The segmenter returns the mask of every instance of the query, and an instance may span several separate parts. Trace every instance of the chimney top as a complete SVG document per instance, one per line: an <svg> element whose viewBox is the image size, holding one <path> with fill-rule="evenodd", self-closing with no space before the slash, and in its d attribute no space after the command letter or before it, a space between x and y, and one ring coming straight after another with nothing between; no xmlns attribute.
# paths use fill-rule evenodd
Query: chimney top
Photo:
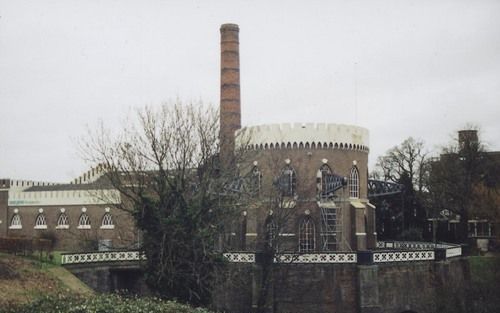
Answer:
<svg viewBox="0 0 500 313"><path fill-rule="evenodd" d="M222 31L228 30L239 31L239 28L237 24L231 23L225 23L227 24L222 24L220 28L221 32Z"/></svg>

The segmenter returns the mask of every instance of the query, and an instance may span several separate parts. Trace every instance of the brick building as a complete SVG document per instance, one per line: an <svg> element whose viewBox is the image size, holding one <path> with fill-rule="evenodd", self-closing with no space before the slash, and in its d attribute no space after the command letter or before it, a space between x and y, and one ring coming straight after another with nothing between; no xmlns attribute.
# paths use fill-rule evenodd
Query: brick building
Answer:
<svg viewBox="0 0 500 313"><path fill-rule="evenodd" d="M239 27L234 24L223 24L221 28L221 100L220 115L222 160L231 159L226 155L237 149L245 150L244 161L239 166L241 175L254 182L255 194L252 205L242 212L242 220L233 232L234 236L239 236L237 246L249 250L262 249L262 245L277 243L281 250L305 252L362 250L375 247L376 238L375 227L375 208L367 199L369 136L368 130L357 126L329 124L292 124L252 126L241 129L239 63Z"/></svg>
<svg viewBox="0 0 500 313"><path fill-rule="evenodd" d="M375 247L376 240L374 210L367 197L369 134L367 129L357 126L330 124L298 124L264 125L241 128L239 50L239 27L234 24L224 24L221 28L221 88L220 123L221 159L223 166L231 166L232 154L237 148L245 150L245 161L238 165L241 175L253 181L257 190L248 208L243 208L241 219L227 237L234 247L246 250L258 249L273 240L280 241L280 249L303 252L362 250ZM97 167L68 184L57 184L6 179L0 181L0 236L23 237L55 237L58 249L69 250L97 248L98 244L103 248L109 247L118 248L136 245L139 237L132 218L116 207L122 200L118 191L105 183L105 168Z"/></svg>
<svg viewBox="0 0 500 313"><path fill-rule="evenodd" d="M81 250L119 248L124 248L136 245L138 238L132 218L126 213L115 206L121 202L120 194L105 183L103 168L98 167L91 170L67 184L61 184L20 180L0 179L0 237L46 238L55 239L56 249L63 250Z"/></svg>

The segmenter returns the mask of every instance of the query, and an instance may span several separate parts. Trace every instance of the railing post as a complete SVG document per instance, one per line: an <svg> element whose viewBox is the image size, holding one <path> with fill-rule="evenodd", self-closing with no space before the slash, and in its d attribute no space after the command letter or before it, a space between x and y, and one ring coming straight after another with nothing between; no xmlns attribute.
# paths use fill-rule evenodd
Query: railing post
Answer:
<svg viewBox="0 0 500 313"><path fill-rule="evenodd" d="M435 260L437 261L441 261L446 260L446 248L436 248L434 249L435 255Z"/></svg>
<svg viewBox="0 0 500 313"><path fill-rule="evenodd" d="M357 254L357 264L362 265L368 265L373 264L373 251L358 251Z"/></svg>

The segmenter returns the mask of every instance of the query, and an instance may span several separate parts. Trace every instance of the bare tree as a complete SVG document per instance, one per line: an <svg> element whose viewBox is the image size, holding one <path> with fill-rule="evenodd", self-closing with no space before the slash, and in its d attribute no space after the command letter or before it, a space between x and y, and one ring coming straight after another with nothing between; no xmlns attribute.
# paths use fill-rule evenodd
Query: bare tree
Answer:
<svg viewBox="0 0 500 313"><path fill-rule="evenodd" d="M241 201L239 193L230 191L230 187L237 181L236 172L232 169L222 169L219 165L219 137L218 112L212 107L192 103L183 105L178 103L166 104L157 109L148 107L137 111L137 115L127 122L119 133L114 136L102 126L85 139L82 148L85 158L93 164L100 164L107 169L105 176L107 184L118 190L121 196L119 208L130 213L134 218L143 238L142 246L147 257L146 273L148 282L164 296L195 304L209 304L215 269L219 263L220 255L216 250L216 239L236 210Z"/></svg>
<svg viewBox="0 0 500 313"><path fill-rule="evenodd" d="M385 155L378 157L377 168L381 173L380 175L387 181L398 183L406 176L412 184L412 188L418 192L422 192L425 188L425 184L427 175L427 153L424 148L424 142L413 138L409 137L399 145L388 150Z"/></svg>
<svg viewBox="0 0 500 313"><path fill-rule="evenodd" d="M388 150L385 155L379 157L376 166L376 176L385 180L404 185L403 194L401 198L384 199L385 203L378 203L379 208L390 207L393 209L387 214L379 214L379 219L385 216L390 220L384 221L384 224L397 224L389 228L401 229L397 235L401 236L403 231L409 228L413 228L422 229L426 215L425 206L427 191L427 186L429 171L428 154L425 150L423 142L410 137L398 145Z"/></svg>

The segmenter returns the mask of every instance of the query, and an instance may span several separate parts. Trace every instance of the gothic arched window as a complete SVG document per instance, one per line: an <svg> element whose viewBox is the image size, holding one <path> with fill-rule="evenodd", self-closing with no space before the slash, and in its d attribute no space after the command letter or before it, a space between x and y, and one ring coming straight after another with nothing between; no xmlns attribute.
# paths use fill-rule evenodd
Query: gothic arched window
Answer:
<svg viewBox="0 0 500 313"><path fill-rule="evenodd" d="M349 178L349 194L350 198L359 198L359 173L358 168L354 166L351 170Z"/></svg>
<svg viewBox="0 0 500 313"><path fill-rule="evenodd" d="M321 199L325 199L333 197L334 189L334 187L332 183L333 174L331 168L326 164L324 164L320 167L317 178L318 180L318 190L319 196Z"/></svg>
<svg viewBox="0 0 500 313"><path fill-rule="evenodd" d="M109 213L105 213L102 219L101 229L114 229L114 223L112 215Z"/></svg>
<svg viewBox="0 0 500 313"><path fill-rule="evenodd" d="M259 166L254 166L252 169L250 177L251 183L251 188L252 192L257 193L259 193L261 188L262 173L258 167Z"/></svg>
<svg viewBox="0 0 500 313"><path fill-rule="evenodd" d="M299 226L299 252L313 252L315 249L315 227L313 219L309 216L306 216L301 222Z"/></svg>
<svg viewBox="0 0 500 313"><path fill-rule="evenodd" d="M12 216L11 221L9 228L12 229L22 229L21 217L20 216L18 213L16 213Z"/></svg>
<svg viewBox="0 0 500 313"><path fill-rule="evenodd" d="M91 227L90 217L89 217L85 212L80 215L78 226L79 229L90 229Z"/></svg>
<svg viewBox="0 0 500 313"><path fill-rule="evenodd" d="M289 164L282 169L279 179L279 188L283 196L287 196L291 197L295 195L296 191L296 172Z"/></svg>
<svg viewBox="0 0 500 313"><path fill-rule="evenodd" d="M35 223L34 229L47 229L46 218L44 214L45 213L39 213L36 218Z"/></svg>
<svg viewBox="0 0 500 313"><path fill-rule="evenodd" d="M60 213L57 221L57 225L56 228L59 229L65 229L69 228L69 221L68 217L66 213L62 212L63 213Z"/></svg>

